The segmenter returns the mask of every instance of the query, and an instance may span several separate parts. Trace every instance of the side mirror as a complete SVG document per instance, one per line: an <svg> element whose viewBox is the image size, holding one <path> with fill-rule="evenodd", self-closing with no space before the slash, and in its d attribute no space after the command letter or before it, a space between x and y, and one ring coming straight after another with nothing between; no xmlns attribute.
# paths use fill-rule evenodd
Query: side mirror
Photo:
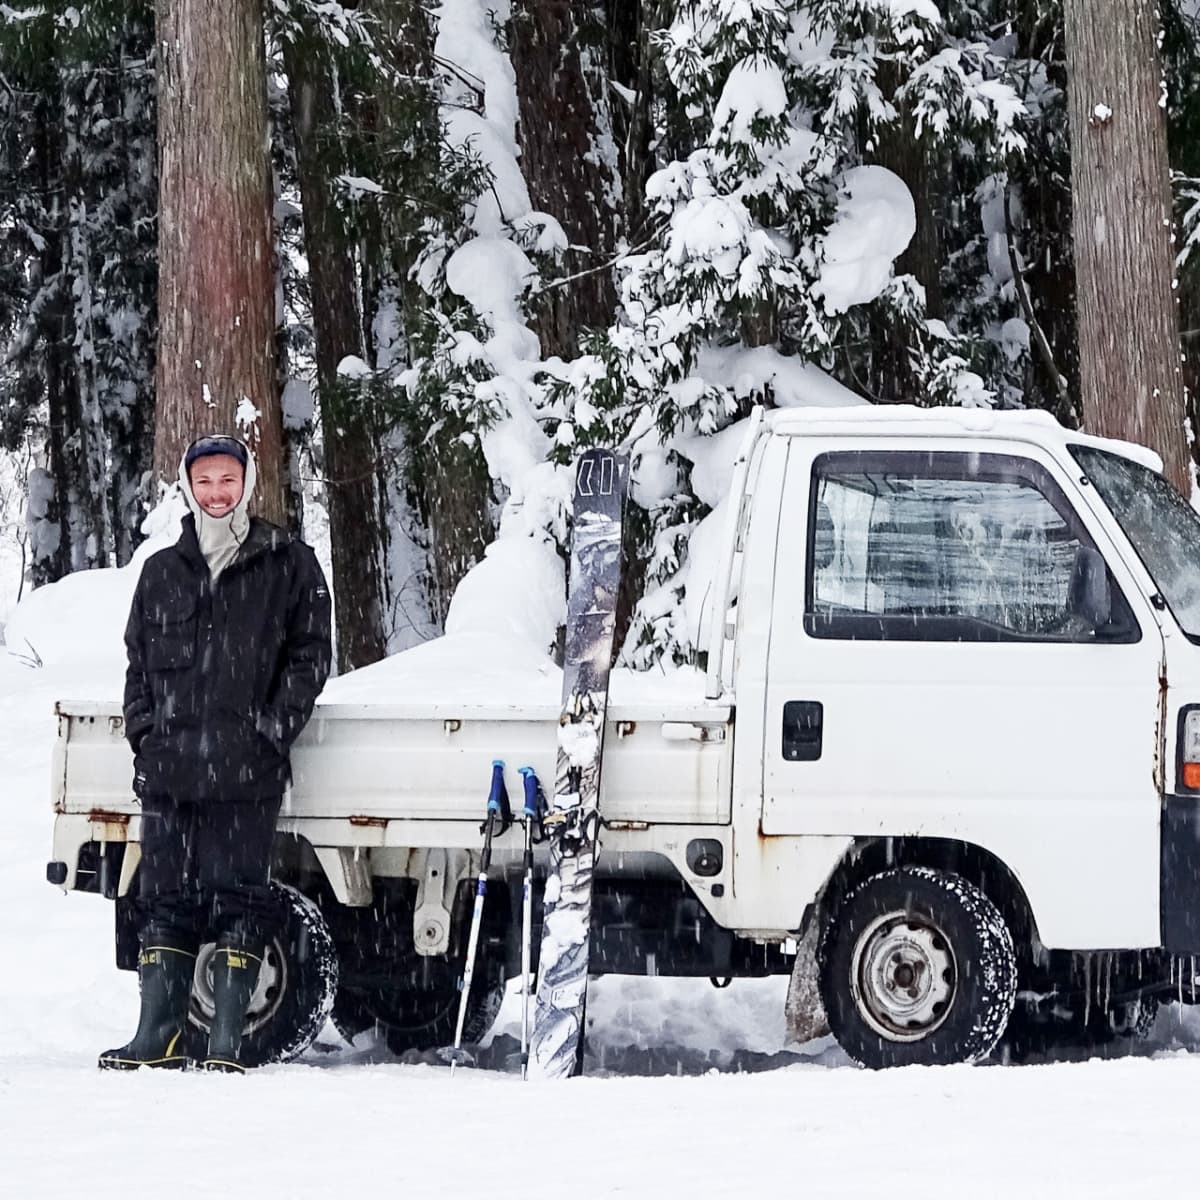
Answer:
<svg viewBox="0 0 1200 1200"><path fill-rule="evenodd" d="M1076 550L1068 591L1068 608L1071 613L1081 618L1096 631L1109 624L1111 617L1111 596L1106 565L1101 554L1093 548L1081 546Z"/></svg>

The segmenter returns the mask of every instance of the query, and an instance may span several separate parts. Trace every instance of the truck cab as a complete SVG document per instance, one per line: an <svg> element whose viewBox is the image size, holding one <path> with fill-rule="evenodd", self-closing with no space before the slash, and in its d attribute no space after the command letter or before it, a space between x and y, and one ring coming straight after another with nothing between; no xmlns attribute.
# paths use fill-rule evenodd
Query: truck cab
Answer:
<svg viewBox="0 0 1200 1200"><path fill-rule="evenodd" d="M1064 991L1102 953L1117 995L1133 995L1137 978L1181 979L1173 957L1197 950L1196 793L1189 786L1200 658L1200 521L1143 450L1066 431L1047 415L888 408L785 412L769 418L746 451L744 500L731 538L735 551L723 636L710 642L710 692L732 685L738 699L734 871L764 882L777 846L795 846L796 860L774 874L781 888L824 906L819 962L828 974L848 905L878 890L899 911L917 868L968 881L992 901L1014 941L1016 969L1027 993ZM823 980L822 991L840 1040L856 1037L857 1055L879 1065L922 1058L965 972L934 947L945 934L886 919L842 963L852 977ZM954 987L901 988L914 975L953 975ZM807 843L823 846L833 863L797 849Z"/></svg>

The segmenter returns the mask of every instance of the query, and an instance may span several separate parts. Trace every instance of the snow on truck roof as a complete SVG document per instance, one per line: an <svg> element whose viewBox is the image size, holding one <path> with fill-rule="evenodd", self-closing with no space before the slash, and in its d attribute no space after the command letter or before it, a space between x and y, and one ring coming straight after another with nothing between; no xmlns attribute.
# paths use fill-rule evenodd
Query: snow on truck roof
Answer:
<svg viewBox="0 0 1200 1200"><path fill-rule="evenodd" d="M867 433L894 436L935 437L967 437L986 440L1020 440L1057 448L1072 445L1089 445L1123 456L1162 473L1162 459L1154 452L1136 443L1094 436L1066 428L1045 410L999 410L943 407L927 408L904 404L890 405L871 404L836 408L809 407L778 409L766 414L766 425L775 433L786 436L845 434L856 435Z"/></svg>

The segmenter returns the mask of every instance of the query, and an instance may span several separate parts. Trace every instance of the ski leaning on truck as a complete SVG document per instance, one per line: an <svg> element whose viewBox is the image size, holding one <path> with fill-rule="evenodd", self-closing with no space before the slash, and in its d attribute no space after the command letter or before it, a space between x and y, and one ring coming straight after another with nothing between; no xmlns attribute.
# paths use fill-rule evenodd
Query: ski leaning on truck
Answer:
<svg viewBox="0 0 1200 1200"><path fill-rule="evenodd" d="M544 894L544 914L535 1012L529 1064L534 1077L559 1078L581 1073L592 916L592 887L597 849L601 771L621 558L624 503L628 479L628 459L607 449L586 451L577 464L569 579L562 710L559 725L555 794L545 822L549 843L549 862Z"/></svg>
<svg viewBox="0 0 1200 1200"><path fill-rule="evenodd" d="M194 441L183 454L178 481L189 510L178 542L147 559L136 589L125 636L128 661L123 709L126 735L135 757L133 790L141 802L142 826L138 885L140 1018L133 1040L99 1056L101 1069L182 1068L194 1058L207 1070L241 1072L239 1054L245 1016L256 986L267 940L282 920L269 882L272 846L283 793L290 780L289 748L306 724L331 668L330 596L313 550L283 530L247 514L257 472L251 450L237 438L213 434ZM186 1032L197 954L202 942L216 939L209 965L212 1010L206 1046L189 1048Z"/></svg>

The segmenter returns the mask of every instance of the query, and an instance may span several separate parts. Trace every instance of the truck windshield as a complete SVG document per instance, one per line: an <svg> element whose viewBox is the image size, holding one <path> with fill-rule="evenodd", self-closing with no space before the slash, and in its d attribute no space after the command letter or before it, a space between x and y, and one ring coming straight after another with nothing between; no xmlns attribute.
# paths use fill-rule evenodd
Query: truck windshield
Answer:
<svg viewBox="0 0 1200 1200"><path fill-rule="evenodd" d="M1180 494L1158 473L1118 454L1078 445L1070 449L1115 517L1144 564L1179 625L1191 641L1200 641L1200 517Z"/></svg>

